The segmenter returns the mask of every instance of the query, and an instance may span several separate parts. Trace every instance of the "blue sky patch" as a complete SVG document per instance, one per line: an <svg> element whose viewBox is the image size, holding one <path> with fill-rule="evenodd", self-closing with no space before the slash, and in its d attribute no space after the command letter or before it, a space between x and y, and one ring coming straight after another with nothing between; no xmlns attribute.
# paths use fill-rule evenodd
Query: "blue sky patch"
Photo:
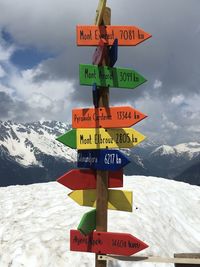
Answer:
<svg viewBox="0 0 200 267"><path fill-rule="evenodd" d="M50 54L38 51L36 48L26 47L27 48L22 48L18 50L15 51L11 57L11 62L15 65L21 69L27 69L32 68L40 63L40 62L49 58L53 56Z"/></svg>
<svg viewBox="0 0 200 267"><path fill-rule="evenodd" d="M10 59L12 63L21 69L27 69L32 68L37 65L42 61L47 59L53 56L53 55L49 53L45 53L44 51L40 51L36 48L32 47L20 47L20 45L19 44L19 49L15 50ZM4 29L2 29L1 32L1 36L6 43L10 45L15 44L17 47L18 45L16 41L15 41L10 33Z"/></svg>
<svg viewBox="0 0 200 267"><path fill-rule="evenodd" d="M12 37L10 33L9 33L4 29L2 29L1 32L1 37L7 42L5 43L13 44L14 42Z"/></svg>

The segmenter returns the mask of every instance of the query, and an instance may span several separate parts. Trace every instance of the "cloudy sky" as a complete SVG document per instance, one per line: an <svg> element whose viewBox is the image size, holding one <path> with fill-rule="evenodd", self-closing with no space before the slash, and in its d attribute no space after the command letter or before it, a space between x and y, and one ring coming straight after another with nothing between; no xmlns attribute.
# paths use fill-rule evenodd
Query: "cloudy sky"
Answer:
<svg viewBox="0 0 200 267"><path fill-rule="evenodd" d="M90 86L79 86L79 63L91 64L94 47L76 47L75 28L77 24L93 24L98 0L33 0L0 0L0 120L13 120L19 122L42 120L55 120L71 122L71 108L92 106L92 91ZM112 10L111 24L116 25L135 25L152 34L152 38L135 47L120 47L118 60L116 66L132 68L149 80L143 85L134 90L122 90L114 88L110 89L110 105L130 105L149 115L147 119L134 127L150 138L163 143L174 144L191 141L199 141L200 127L200 18L199 14L200 6L200 0L107 0L107 4Z"/></svg>

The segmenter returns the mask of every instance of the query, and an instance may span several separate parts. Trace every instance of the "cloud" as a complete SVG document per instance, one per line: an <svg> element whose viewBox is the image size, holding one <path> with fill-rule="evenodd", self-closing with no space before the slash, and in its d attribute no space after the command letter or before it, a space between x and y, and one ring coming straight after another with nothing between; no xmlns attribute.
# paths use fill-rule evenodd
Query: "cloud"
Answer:
<svg viewBox="0 0 200 267"><path fill-rule="evenodd" d="M57 120L62 120L69 121L71 118L71 107L72 109L71 95L74 89L74 82L66 79L54 79L54 76L49 73L45 79L38 80L34 77L41 75L42 63L31 69L23 70L18 69L10 60L14 52L13 45L9 45L4 42L4 44L1 43L0 80L0 119L6 120L9 119L17 121L33 121L42 119Z"/></svg>
<svg viewBox="0 0 200 267"><path fill-rule="evenodd" d="M0 66L0 78L4 77L5 76L5 72L1 65Z"/></svg>
<svg viewBox="0 0 200 267"><path fill-rule="evenodd" d="M0 37L0 86L2 109L2 115L0 112L0 118L7 118L24 121L37 120L42 118L62 120L71 122L71 109L77 107L85 107L92 106L92 87L79 85L79 63L91 64L94 47L76 47L75 25L80 24L93 24L98 1L87 0L87 6L83 5L81 0L68 1L62 0L55 1L51 0L35 1L16 0L14 9L12 0L1 0L0 5L1 14L0 19L0 27L11 34L13 43L7 42ZM200 41L199 26L199 19L200 1L192 0L188 1L176 0L162 1L158 0L144 1L146 0L125 1L107 0L108 5L112 10L112 24L119 25L137 25L152 34L152 38L135 47L119 47L118 61L115 66L131 68L137 71L148 80L145 84L133 90L110 88L110 105L131 105L150 116L145 120L135 126L149 136L158 140L174 143L198 138L194 126L200 124L200 112L199 103L200 99L199 86L200 82L199 67L199 45ZM54 55L30 69L20 69L12 63L12 56L19 47L33 47ZM194 129L192 134L187 131ZM8 103L7 107L2 103Z"/></svg>
<svg viewBox="0 0 200 267"><path fill-rule="evenodd" d="M95 16L95 12L94 11L97 3L92 0L87 0L87 12L79 12L82 5L82 1L78 0L71 1L71 2L63 0L43 0L42 2L39 0L32 1L20 0L15 0L15 7L13 8L13 0L1 0L0 5L1 15L0 20L0 24L7 29L17 43L20 44L34 46L40 49L48 49L52 51L59 51L74 40L75 25L79 22L88 23L92 22ZM88 21L88 14L92 14L92 11L94 15Z"/></svg>
<svg viewBox="0 0 200 267"><path fill-rule="evenodd" d="M177 95L172 97L171 102L172 103L177 104L175 105L179 105L183 103L184 103L185 97L181 94L182 95Z"/></svg>
<svg viewBox="0 0 200 267"><path fill-rule="evenodd" d="M16 49L14 45L7 45L7 44L3 39L1 35L1 26L0 29L0 63L9 61L9 60L11 56L15 50Z"/></svg>
<svg viewBox="0 0 200 267"><path fill-rule="evenodd" d="M37 68L31 70L10 72L9 82L9 87L14 88L15 96L12 97L17 101L19 100L26 104L26 111L29 116L26 115L25 117L21 116L20 117L23 121L27 119L30 121L37 120L42 118L51 120L52 119L69 120L70 116L69 117L71 107L70 100L70 93L74 90L73 83L66 80L61 80L57 81L53 80L48 80L42 81L37 83L33 81L35 73L39 73Z"/></svg>
<svg viewBox="0 0 200 267"><path fill-rule="evenodd" d="M175 130L177 130L179 128L174 122L169 120L167 116L164 114L162 114L162 123L161 128L166 129L168 129L168 131Z"/></svg>
<svg viewBox="0 0 200 267"><path fill-rule="evenodd" d="M22 119L23 120L26 113L27 110L28 112L28 108L26 104L22 101L16 100L14 101L7 93L0 91L0 112L1 116L0 119L3 120L8 120L12 119L17 120L17 121Z"/></svg>
<svg viewBox="0 0 200 267"><path fill-rule="evenodd" d="M157 89L162 87L162 81L156 79L153 86L154 89Z"/></svg>

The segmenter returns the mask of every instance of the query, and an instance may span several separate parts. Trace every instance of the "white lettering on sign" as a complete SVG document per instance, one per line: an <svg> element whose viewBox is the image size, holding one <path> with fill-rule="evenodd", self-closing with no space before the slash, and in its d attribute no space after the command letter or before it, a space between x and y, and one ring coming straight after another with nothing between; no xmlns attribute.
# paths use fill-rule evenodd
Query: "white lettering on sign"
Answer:
<svg viewBox="0 0 200 267"><path fill-rule="evenodd" d="M104 159L104 163L108 165L113 164L121 164L122 162L121 158L119 158L117 154L106 154Z"/></svg>
<svg viewBox="0 0 200 267"><path fill-rule="evenodd" d="M92 157L91 153L89 153L89 155L85 157L80 154L82 153L79 153L78 156L78 162L89 163L91 165L94 163L98 163L98 158L96 157Z"/></svg>

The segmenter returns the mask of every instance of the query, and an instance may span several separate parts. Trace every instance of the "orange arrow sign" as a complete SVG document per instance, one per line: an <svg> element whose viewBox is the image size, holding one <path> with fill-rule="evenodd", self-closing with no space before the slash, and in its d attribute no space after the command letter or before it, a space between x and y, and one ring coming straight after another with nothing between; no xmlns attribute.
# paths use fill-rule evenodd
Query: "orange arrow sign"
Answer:
<svg viewBox="0 0 200 267"><path fill-rule="evenodd" d="M72 110L72 128L111 128L130 127L135 124L147 117L148 116L144 114L139 111L128 106L120 106L122 107L96 108L92 108L76 109Z"/></svg>
<svg viewBox="0 0 200 267"><path fill-rule="evenodd" d="M118 39L118 45L121 46L134 46L146 40L151 37L151 34L150 34L139 28L135 26L118 26L108 25L104 26L88 25L79 25L76 27L77 41L77 45L80 46L97 46L99 43L100 39L104 39L107 43L108 45L112 45L115 39Z"/></svg>

